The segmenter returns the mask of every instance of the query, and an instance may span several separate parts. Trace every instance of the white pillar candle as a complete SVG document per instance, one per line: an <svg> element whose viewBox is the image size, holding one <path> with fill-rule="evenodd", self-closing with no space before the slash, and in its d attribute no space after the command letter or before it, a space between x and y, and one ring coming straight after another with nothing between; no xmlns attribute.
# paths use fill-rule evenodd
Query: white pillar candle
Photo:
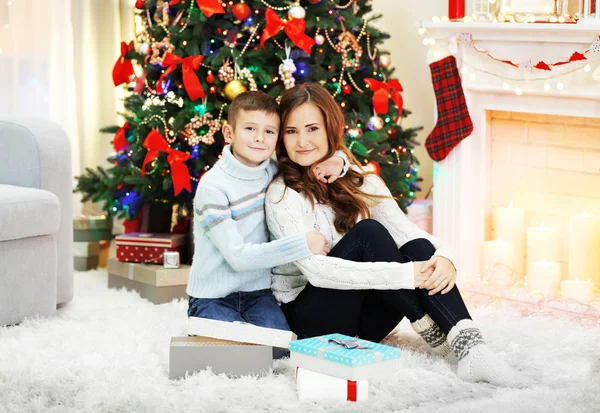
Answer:
<svg viewBox="0 0 600 413"><path fill-rule="evenodd" d="M559 261L559 245L558 234L556 230L552 228L548 228L544 226L544 222L542 221L539 227L531 227L527 229L527 249L526 253L527 263L540 262L545 259L549 261Z"/></svg>
<svg viewBox="0 0 600 413"><path fill-rule="evenodd" d="M590 9L590 0L584 0L583 5L584 10L583 11L583 17L586 18L588 17Z"/></svg>
<svg viewBox="0 0 600 413"><path fill-rule="evenodd" d="M561 283L561 294L563 298L567 298L574 299L581 302L590 302L593 294L593 283L588 280L562 280Z"/></svg>
<svg viewBox="0 0 600 413"><path fill-rule="evenodd" d="M520 208L514 208L512 200L507 208L501 207L494 208L492 211L492 239L501 239L512 244L514 248L514 268L517 273L521 275L525 273L525 210Z"/></svg>
<svg viewBox="0 0 600 413"><path fill-rule="evenodd" d="M573 280L580 279L591 280L595 285L600 286L600 219L584 210L583 214L572 216L570 220L568 246L568 279Z"/></svg>
<svg viewBox="0 0 600 413"><path fill-rule="evenodd" d="M481 274L482 280L486 280L504 286L508 286L512 284L516 281L514 272L515 260L514 247L512 243L507 242L500 240L494 241L489 241L483 242L482 247Z"/></svg>
<svg viewBox="0 0 600 413"><path fill-rule="evenodd" d="M555 296L560 288L561 274L560 270L561 270L559 263L545 260L540 262L533 262L528 264L529 271L527 277L529 290L533 292L540 293L544 296Z"/></svg>

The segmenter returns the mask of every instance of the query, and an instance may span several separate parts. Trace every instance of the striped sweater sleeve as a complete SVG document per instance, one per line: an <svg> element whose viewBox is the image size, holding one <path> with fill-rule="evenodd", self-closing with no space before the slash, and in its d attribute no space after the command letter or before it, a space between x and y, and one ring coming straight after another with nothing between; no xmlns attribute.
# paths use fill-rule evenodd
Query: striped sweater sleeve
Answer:
<svg viewBox="0 0 600 413"><path fill-rule="evenodd" d="M195 219L201 224L196 226L195 231L202 230L223 255L225 259L234 270L238 272L250 271L258 269L267 269L292 262L312 255L309 249L305 233L299 233L275 241L258 244L246 243L238 228L237 220L251 214L264 214L264 192L247 199L238 200L235 211L232 211L229 201L226 195L217 190L204 187L198 187L195 199L194 211Z"/></svg>
<svg viewBox="0 0 600 413"><path fill-rule="evenodd" d="M298 260L294 263L313 286L324 288L348 290L357 289L376 289L381 290L414 289L414 272L413 263L379 262L357 262L329 256L314 255ZM292 189L286 187L282 181L278 180L271 184L268 190L265 208L269 229L277 240L310 230L303 221L303 197Z"/></svg>

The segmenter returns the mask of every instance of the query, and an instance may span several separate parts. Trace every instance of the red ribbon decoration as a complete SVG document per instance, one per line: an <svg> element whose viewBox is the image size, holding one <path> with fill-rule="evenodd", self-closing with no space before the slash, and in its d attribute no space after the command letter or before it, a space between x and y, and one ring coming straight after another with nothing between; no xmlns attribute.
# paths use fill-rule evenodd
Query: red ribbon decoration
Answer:
<svg viewBox="0 0 600 413"><path fill-rule="evenodd" d="M133 40L128 44L121 41L121 54L117 60L113 68L112 75L114 85L117 86L124 83L128 83L130 76L135 74L131 60L126 59L126 54L130 51L134 51Z"/></svg>
<svg viewBox="0 0 600 413"><path fill-rule="evenodd" d="M203 55L191 56L184 58L168 52L164 57L162 65L167 68L157 82L156 91L161 94L163 93L163 88L162 84L165 77L176 70L178 64L182 64L183 82L184 86L191 100L193 101L199 98L205 97L205 93L199 80L195 72L200 66L203 60Z"/></svg>
<svg viewBox="0 0 600 413"><path fill-rule="evenodd" d="M120 151L128 145L127 139L126 136L126 130L130 128L130 124L126 121L125 123L122 127L118 129L113 140L113 145L116 152Z"/></svg>
<svg viewBox="0 0 600 413"><path fill-rule="evenodd" d="M263 48L266 41L279 33L283 27L287 35L297 47L303 50L309 55L312 47L315 43L314 39L305 34L306 25L306 21L302 19L294 19L287 21L281 20L277 14L271 9L267 7L266 14L266 27L262 34L261 45Z"/></svg>
<svg viewBox="0 0 600 413"><path fill-rule="evenodd" d="M545 62L541 61L534 66L534 68L541 70L551 71L551 68Z"/></svg>
<svg viewBox="0 0 600 413"><path fill-rule="evenodd" d="M392 101L398 106L398 115L395 120L396 123L401 116L403 107L403 98L401 93L403 89L399 81L395 79L389 81L385 83L372 78L366 78L365 81L369 86L373 92L373 106L377 114L388 113L389 107L389 98L391 97Z"/></svg>
<svg viewBox="0 0 600 413"><path fill-rule="evenodd" d="M177 195L184 189L191 193L190 175L187 167L185 163L190 158L190 154L171 148L166 140L157 130L153 129L147 136L143 144L144 148L149 149L144 160L141 172L142 176L145 176L145 169L146 165L156 159L161 151L168 154L167 160L170 166L175 195Z"/></svg>
<svg viewBox="0 0 600 413"><path fill-rule="evenodd" d="M196 0L196 2L201 11L205 14L206 17L211 17L215 14L225 14L225 10L222 6L221 2L217 0ZM181 0L171 0L169 3L170 7L172 5L178 4Z"/></svg>
<svg viewBox="0 0 600 413"><path fill-rule="evenodd" d="M564 61L555 63L551 66L559 66L567 64L576 61L588 60L587 59L584 54L578 52L574 52L571 56L568 61Z"/></svg>
<svg viewBox="0 0 600 413"><path fill-rule="evenodd" d="M357 382L348 380L347 383L347 401L357 402Z"/></svg>

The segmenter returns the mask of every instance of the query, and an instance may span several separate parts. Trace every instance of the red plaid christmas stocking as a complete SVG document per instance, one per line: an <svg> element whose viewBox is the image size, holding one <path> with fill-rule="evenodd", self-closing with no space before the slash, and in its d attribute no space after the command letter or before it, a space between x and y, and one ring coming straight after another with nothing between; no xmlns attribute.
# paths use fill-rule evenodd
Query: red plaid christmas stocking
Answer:
<svg viewBox="0 0 600 413"><path fill-rule="evenodd" d="M436 125L426 140L425 146L432 159L436 161L442 161L458 143L471 134L473 127L466 103L457 66L455 56L449 56L441 60L434 62L430 64L435 95L436 95L438 118Z"/></svg>

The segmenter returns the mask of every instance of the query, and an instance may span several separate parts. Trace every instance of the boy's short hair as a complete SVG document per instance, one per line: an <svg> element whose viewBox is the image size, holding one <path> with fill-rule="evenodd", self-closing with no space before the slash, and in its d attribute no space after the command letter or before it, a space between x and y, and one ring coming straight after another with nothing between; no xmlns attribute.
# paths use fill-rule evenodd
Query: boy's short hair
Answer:
<svg viewBox="0 0 600 413"><path fill-rule="evenodd" d="M279 115L279 106L275 98L262 91L246 91L237 96L230 105L228 112L228 118L227 120L233 129L235 129L235 125L238 114L242 111L258 111Z"/></svg>

